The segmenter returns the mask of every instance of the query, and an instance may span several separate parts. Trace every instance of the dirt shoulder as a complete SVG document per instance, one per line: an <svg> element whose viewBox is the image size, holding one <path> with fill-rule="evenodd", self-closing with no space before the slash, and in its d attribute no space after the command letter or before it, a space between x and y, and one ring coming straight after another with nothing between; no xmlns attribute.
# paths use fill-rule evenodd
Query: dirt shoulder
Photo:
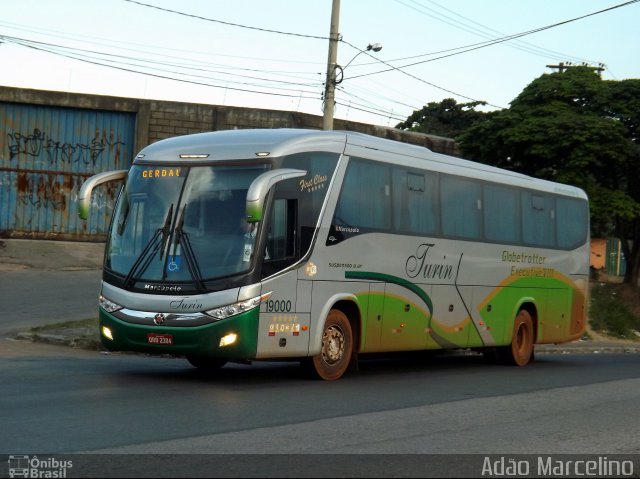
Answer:
<svg viewBox="0 0 640 479"><path fill-rule="evenodd" d="M16 239L0 239L0 273L30 269L34 270L57 271L71 271L98 270L102 268L105 244L100 243Z"/></svg>

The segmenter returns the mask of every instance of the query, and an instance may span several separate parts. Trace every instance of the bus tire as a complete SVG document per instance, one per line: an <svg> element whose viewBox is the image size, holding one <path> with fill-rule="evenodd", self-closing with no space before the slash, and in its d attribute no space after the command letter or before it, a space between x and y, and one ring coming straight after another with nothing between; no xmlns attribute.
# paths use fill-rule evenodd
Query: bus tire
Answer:
<svg viewBox="0 0 640 479"><path fill-rule="evenodd" d="M333 308L328 315L324 327L322 342L321 352L317 355L311 358L310 364L313 375L320 379L329 381L339 379L346 371L350 363L353 351L353 345L352 328L346 315L341 311Z"/></svg>
<svg viewBox="0 0 640 479"><path fill-rule="evenodd" d="M533 360L534 354L534 336L533 321L530 314L527 310L523 309L519 311L514 323L511 345L497 348L498 357L502 363L510 365L520 366L524 366Z"/></svg>
<svg viewBox="0 0 640 479"><path fill-rule="evenodd" d="M223 367L228 361L224 359L202 356L186 356L187 361L193 366L197 368L202 370L209 371L217 370Z"/></svg>

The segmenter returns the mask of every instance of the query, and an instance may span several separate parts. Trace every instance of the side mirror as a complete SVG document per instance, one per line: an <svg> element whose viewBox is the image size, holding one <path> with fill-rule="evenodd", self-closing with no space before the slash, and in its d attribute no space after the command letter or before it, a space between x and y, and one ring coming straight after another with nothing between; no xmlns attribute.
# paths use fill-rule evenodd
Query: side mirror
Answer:
<svg viewBox="0 0 640 479"><path fill-rule="evenodd" d="M283 169L272 170L264 173L257 177L250 185L247 193L246 206L246 222L251 223L262 221L263 216L264 202L269 189L274 185L279 182L292 178L305 176L308 171L288 168L281 168Z"/></svg>
<svg viewBox="0 0 640 479"><path fill-rule="evenodd" d="M87 220L89 216L90 203L91 199L91 195L94 188L103 183L114 181L122 180L127 177L128 170L117 170L115 171L103 172L88 178L83 184L78 195L77 203L78 207L78 213L81 219Z"/></svg>

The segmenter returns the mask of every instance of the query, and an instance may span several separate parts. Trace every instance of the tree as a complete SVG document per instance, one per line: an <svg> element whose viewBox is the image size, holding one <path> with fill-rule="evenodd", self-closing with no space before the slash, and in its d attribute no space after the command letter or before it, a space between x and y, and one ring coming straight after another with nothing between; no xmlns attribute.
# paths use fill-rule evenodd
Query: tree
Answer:
<svg viewBox="0 0 640 479"><path fill-rule="evenodd" d="M416 110L408 117L406 121L399 123L395 128L451 138L455 138L477 122L490 115L490 113L476 111L475 108L487 103L478 101L474 102L458 104L454 99L448 98L439 103L435 102L430 102L420 110Z"/></svg>
<svg viewBox="0 0 640 479"><path fill-rule="evenodd" d="M592 232L596 235L614 234L621 239L627 263L625 281L637 285L640 272L640 80L604 81L589 67L572 67L561 73L544 74L528 85L506 110L502 110L474 125L458 138L463 155L475 160L545 179L575 185L584 189L590 197Z"/></svg>

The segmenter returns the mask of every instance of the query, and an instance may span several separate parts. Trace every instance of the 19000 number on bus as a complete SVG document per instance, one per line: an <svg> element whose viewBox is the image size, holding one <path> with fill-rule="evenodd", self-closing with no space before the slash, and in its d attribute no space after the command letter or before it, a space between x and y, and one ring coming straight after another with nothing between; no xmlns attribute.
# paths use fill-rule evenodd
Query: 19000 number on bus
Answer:
<svg viewBox="0 0 640 479"><path fill-rule="evenodd" d="M290 312L292 308L292 302L289 300L268 300L266 303L266 308L267 312Z"/></svg>

